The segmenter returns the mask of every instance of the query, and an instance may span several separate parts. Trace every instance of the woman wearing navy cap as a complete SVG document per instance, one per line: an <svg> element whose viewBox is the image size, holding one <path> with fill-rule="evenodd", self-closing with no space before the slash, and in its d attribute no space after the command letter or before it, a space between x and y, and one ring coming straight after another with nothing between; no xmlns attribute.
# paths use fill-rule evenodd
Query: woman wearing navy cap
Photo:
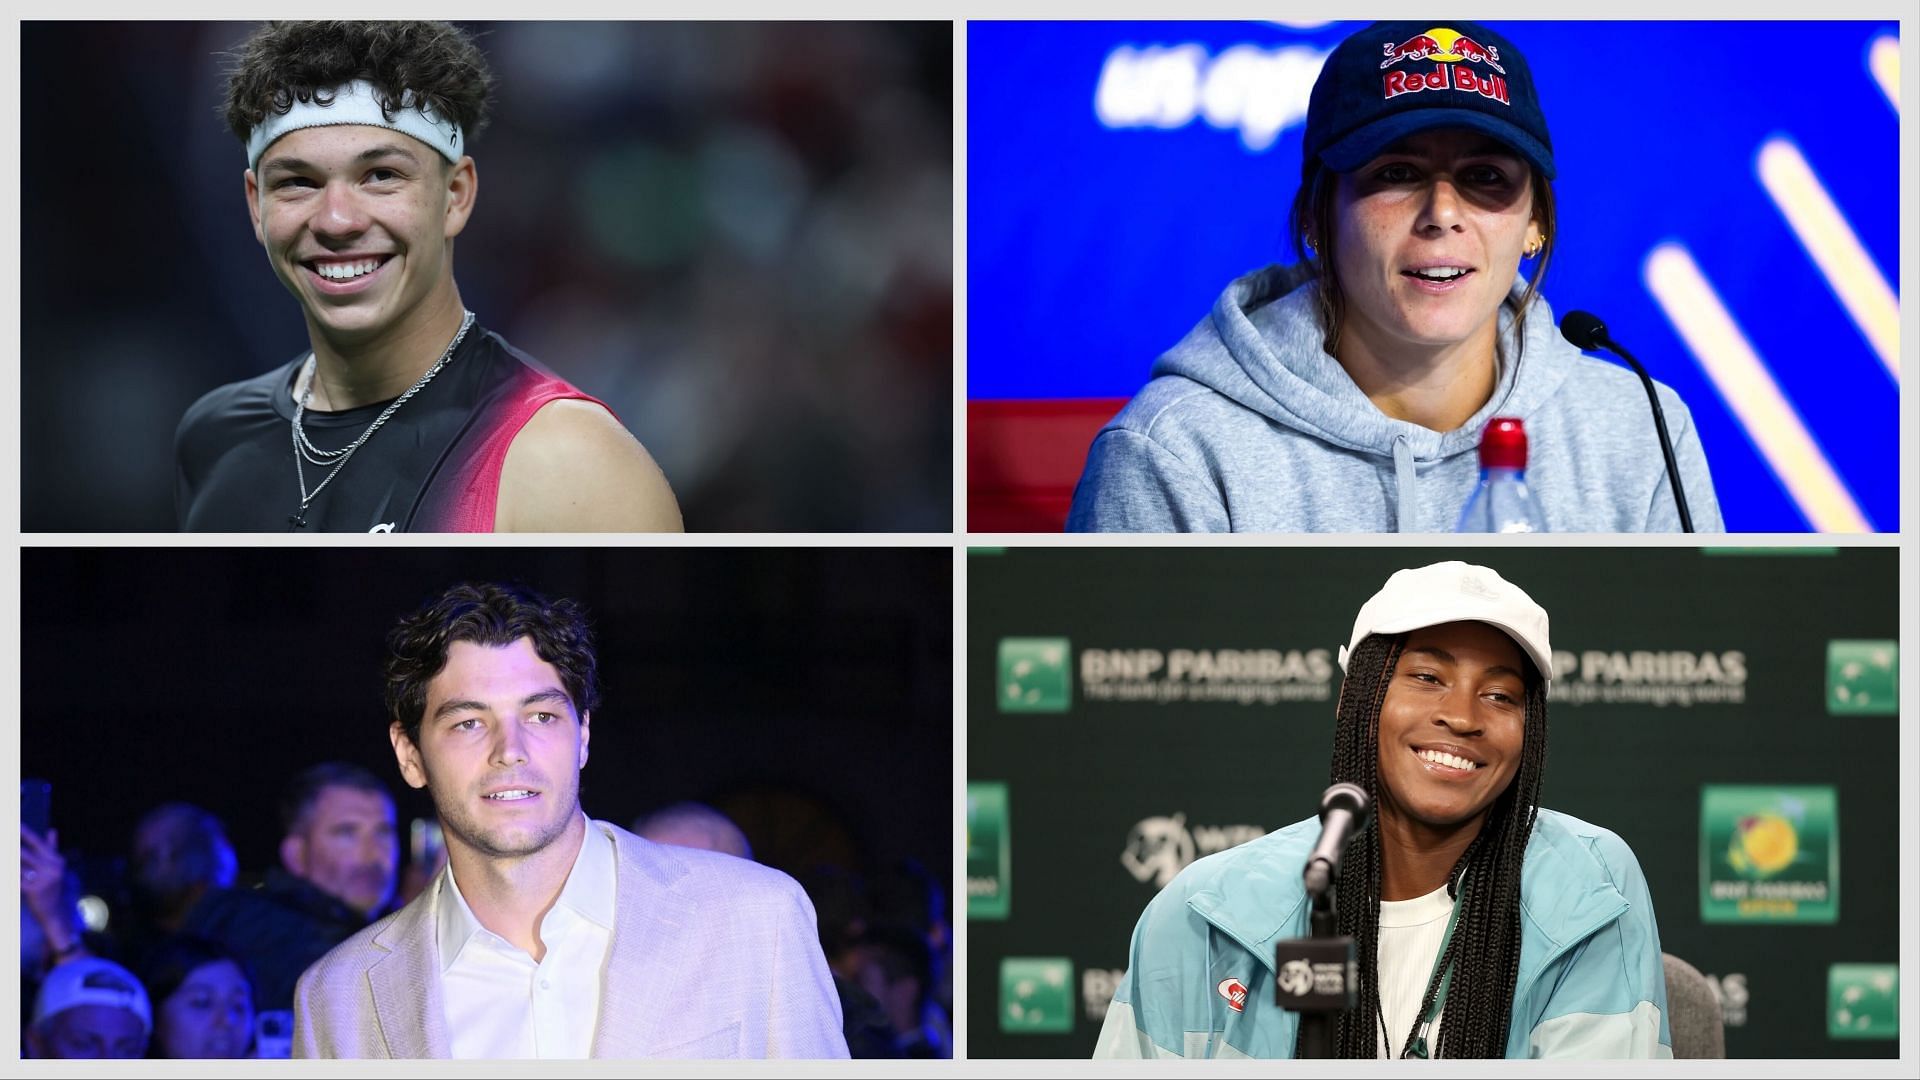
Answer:
<svg viewBox="0 0 1920 1080"><path fill-rule="evenodd" d="M1074 531L1444 531L1452 528L1477 480L1479 435L1494 416L1521 418L1530 441L1529 484L1552 531L1676 531L1681 525L1644 392L1631 372L1584 355L1561 338L1538 286L1554 249L1553 147L1527 63L1508 39L1475 23L1377 23L1343 41L1328 57L1311 94L1291 227L1299 263L1256 271L1229 284L1208 318L1154 364L1152 380L1095 439L1067 524ZM1702 532L1724 528L1697 432L1679 396L1664 386L1659 391L1692 518Z"/></svg>

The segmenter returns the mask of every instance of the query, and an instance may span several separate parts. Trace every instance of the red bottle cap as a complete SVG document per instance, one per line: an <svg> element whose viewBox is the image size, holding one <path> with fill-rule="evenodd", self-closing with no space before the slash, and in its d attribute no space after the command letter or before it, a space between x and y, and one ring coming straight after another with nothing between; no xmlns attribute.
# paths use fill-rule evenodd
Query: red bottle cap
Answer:
<svg viewBox="0 0 1920 1080"><path fill-rule="evenodd" d="M1502 468L1525 469L1527 464L1527 439L1522 419L1508 417L1497 417L1490 420L1483 433L1479 448L1481 468Z"/></svg>

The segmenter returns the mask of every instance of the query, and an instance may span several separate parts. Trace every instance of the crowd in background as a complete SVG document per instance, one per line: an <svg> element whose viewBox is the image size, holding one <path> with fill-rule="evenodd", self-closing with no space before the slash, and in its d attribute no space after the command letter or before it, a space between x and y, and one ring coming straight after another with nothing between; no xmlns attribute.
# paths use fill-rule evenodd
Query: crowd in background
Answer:
<svg viewBox="0 0 1920 1080"><path fill-rule="evenodd" d="M323 763L299 773L284 791L276 865L244 874L220 818L187 802L162 803L140 818L124 857L85 861L114 870L83 882L73 851L62 852L57 831L21 826L21 944L23 1056L33 1058L281 1058L291 1054L294 986L308 965L367 925L417 897L445 868L446 853L431 822L412 822L408 858L403 862L394 801L381 780L355 764ZM848 1045L854 1058L951 1057L951 934L946 893L924 866L911 862L876 870L824 863L800 874L819 917L821 940L840 996ZM754 858L747 834L725 815L705 804L682 801L635 820L633 830L649 840Z"/></svg>

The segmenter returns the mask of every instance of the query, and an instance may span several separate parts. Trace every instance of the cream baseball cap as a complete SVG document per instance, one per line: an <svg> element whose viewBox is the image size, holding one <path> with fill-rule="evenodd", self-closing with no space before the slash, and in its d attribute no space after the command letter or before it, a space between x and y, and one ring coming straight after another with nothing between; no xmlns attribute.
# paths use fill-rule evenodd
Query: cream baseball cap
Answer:
<svg viewBox="0 0 1920 1080"><path fill-rule="evenodd" d="M36 999L32 1023L37 1024L68 1009L83 1005L99 1005L123 1008L133 1013L141 1022L146 1033L152 1034L152 1015L147 993L137 977L120 965L101 958L82 957L57 965L47 975Z"/></svg>
<svg viewBox="0 0 1920 1080"><path fill-rule="evenodd" d="M1477 620L1506 632L1531 659L1547 684L1551 683L1552 667L1548 614L1530 596L1489 568L1458 561L1446 561L1418 568L1398 570L1360 609L1348 644L1339 649L1338 660L1344 672L1349 653L1371 634L1393 634L1452 622Z"/></svg>

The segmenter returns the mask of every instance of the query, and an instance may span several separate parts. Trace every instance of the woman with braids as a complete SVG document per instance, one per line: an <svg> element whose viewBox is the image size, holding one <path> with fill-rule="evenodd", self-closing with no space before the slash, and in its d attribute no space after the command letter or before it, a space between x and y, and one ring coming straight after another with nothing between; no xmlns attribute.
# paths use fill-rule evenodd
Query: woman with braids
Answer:
<svg viewBox="0 0 1920 1080"><path fill-rule="evenodd" d="M1485 567L1447 562L1397 573L1362 608L1345 649L1331 775L1367 789L1375 812L1347 849L1337 890L1340 934L1353 937L1358 955L1358 1006L1335 1020L1332 1048L1339 1057L1671 1057L1661 950L1648 889L1631 849L1611 831L1538 806L1547 747L1548 615L1521 590ZM1313 818L1192 864L1150 903L1133 934L1129 970L1109 1008L1096 1057L1291 1057L1296 1055L1300 1015L1274 1003L1275 947L1282 939L1307 937L1309 908L1302 873L1321 826Z"/></svg>

